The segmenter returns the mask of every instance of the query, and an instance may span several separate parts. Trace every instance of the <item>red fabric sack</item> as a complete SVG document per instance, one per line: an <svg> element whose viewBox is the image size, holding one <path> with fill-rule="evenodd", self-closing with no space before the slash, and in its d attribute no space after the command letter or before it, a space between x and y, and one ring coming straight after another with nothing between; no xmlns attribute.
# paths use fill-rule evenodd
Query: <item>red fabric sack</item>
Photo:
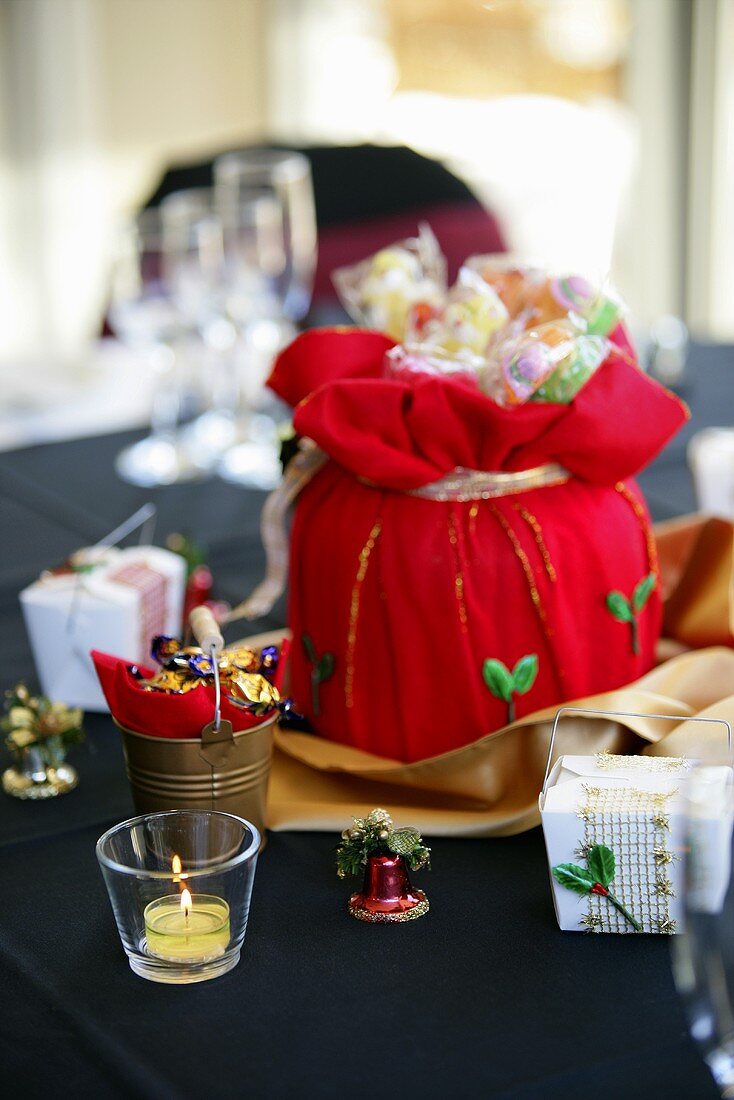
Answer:
<svg viewBox="0 0 734 1100"><path fill-rule="evenodd" d="M413 762L466 744L508 723L508 701L492 693L482 673L490 657L512 670L523 656L537 655L537 677L530 688L513 696L516 717L563 701L619 687L642 676L652 665L663 613L657 585L630 622L617 619L607 603L610 592L621 593L631 608L634 590L651 572L657 579L657 563L648 512L632 475L649 462L686 420L686 406L638 369L623 328L612 332L613 352L569 405L529 403L517 409L503 409L470 385L430 375L408 382L382 376L382 359L392 342L381 334L359 330L312 330L299 337L277 360L269 385L295 408L296 432L314 441L331 458L299 495L291 538L289 622L293 632L290 672L295 703L323 736L396 760ZM504 473L529 470L550 463L558 463L571 475L563 483L485 499L440 501L410 494L461 468Z"/></svg>

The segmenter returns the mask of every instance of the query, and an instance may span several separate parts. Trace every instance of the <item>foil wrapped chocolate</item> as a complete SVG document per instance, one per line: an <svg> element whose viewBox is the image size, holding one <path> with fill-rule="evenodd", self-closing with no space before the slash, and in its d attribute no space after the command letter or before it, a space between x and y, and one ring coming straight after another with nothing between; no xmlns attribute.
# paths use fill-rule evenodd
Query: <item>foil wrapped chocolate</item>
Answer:
<svg viewBox="0 0 734 1100"><path fill-rule="evenodd" d="M248 647L234 646L224 649L218 656L217 665L222 690L233 704L258 715L268 712L280 704L280 694L270 678L278 667L278 647L268 646L261 653ZM163 635L154 638L151 647L151 656L161 666L154 676L140 681L144 691L184 694L201 686L214 684L214 671L211 656L196 646L183 646L180 640L171 636Z"/></svg>

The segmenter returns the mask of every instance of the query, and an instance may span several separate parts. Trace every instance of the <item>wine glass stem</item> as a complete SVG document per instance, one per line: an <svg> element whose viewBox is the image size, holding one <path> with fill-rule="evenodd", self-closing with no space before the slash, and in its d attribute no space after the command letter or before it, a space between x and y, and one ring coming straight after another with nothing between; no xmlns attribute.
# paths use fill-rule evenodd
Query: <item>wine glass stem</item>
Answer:
<svg viewBox="0 0 734 1100"><path fill-rule="evenodd" d="M167 345L162 345L153 351L151 358L151 366L156 375L151 412L151 435L157 438L169 440L174 437L180 414L180 394L176 368L177 362L173 348Z"/></svg>
<svg viewBox="0 0 734 1100"><path fill-rule="evenodd" d="M226 351L218 352L217 357L213 398L213 406L215 410L234 415L237 411L240 405L241 396L237 360L234 349L227 349Z"/></svg>

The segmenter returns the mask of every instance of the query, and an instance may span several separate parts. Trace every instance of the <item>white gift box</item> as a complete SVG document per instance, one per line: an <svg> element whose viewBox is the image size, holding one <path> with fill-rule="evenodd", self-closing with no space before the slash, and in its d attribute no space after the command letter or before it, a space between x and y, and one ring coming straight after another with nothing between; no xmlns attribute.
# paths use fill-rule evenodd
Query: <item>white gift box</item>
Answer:
<svg viewBox="0 0 734 1100"><path fill-rule="evenodd" d="M691 835L691 807L684 794L692 762L679 758L620 756L602 753L595 756L563 756L555 763L538 801L549 863L554 904L560 929L571 931L600 931L626 933L636 930L606 897L595 894L579 894L557 882L551 869L566 862L585 868L588 849L597 843L609 847L615 856L615 874L609 889L642 926L640 931L669 934L682 931L684 910L683 844ZM731 788L734 773L732 767L714 766L705 768L706 797L696 804L693 825L698 850L706 853L705 867L699 860L699 880L696 884L696 908L710 913L719 911L729 882L732 825Z"/></svg>
<svg viewBox="0 0 734 1100"><path fill-rule="evenodd" d="M149 663L150 638L159 633L179 635L181 631L186 569L185 560L179 555L151 545L122 549L110 548L93 557L98 563L88 572L46 573L19 594L42 692L55 701L93 711L103 711L107 709L89 652L96 649L135 663Z"/></svg>

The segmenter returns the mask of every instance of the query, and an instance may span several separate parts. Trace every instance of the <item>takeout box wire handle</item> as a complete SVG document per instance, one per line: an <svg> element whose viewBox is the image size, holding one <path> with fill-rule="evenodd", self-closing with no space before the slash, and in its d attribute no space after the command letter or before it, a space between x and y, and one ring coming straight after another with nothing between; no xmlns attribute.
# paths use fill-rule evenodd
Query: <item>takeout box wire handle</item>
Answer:
<svg viewBox="0 0 734 1100"><path fill-rule="evenodd" d="M705 718L668 714L605 711L586 708L562 707L557 711L553 722L543 783L541 791L541 798L545 796L552 763L553 751L558 725L562 716L566 715L589 716L607 718L623 718L630 717L646 719L686 722L694 722L724 726L727 733L727 746L729 758L732 759L732 728L730 722L724 719Z"/></svg>

